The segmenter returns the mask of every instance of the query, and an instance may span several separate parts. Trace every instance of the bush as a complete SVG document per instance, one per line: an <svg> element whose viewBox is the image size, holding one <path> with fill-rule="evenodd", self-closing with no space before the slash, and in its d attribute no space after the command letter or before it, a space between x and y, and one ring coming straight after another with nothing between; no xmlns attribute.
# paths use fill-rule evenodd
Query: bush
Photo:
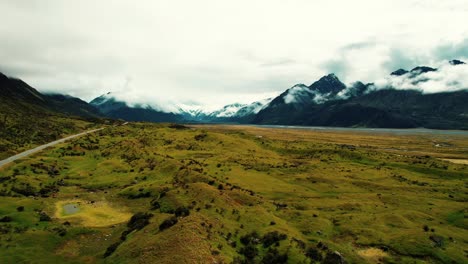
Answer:
<svg viewBox="0 0 468 264"><path fill-rule="evenodd" d="M254 244L258 244L259 242L259 237L258 233L254 231L254 232L248 234L243 236L240 238L240 242L245 245Z"/></svg>
<svg viewBox="0 0 468 264"><path fill-rule="evenodd" d="M9 216L5 216L2 218L0 218L0 222L4 223L11 222L13 219Z"/></svg>
<svg viewBox="0 0 468 264"><path fill-rule="evenodd" d="M106 252L104 254L104 258L108 257L109 256L115 252L115 251L121 243L122 242L118 242L111 244L106 250Z"/></svg>
<svg viewBox="0 0 468 264"><path fill-rule="evenodd" d="M128 229L131 231L135 230L139 230L143 228L147 225L149 224L149 219L154 215L150 213L148 213L139 212L134 215L131 218L127 224Z"/></svg>
<svg viewBox="0 0 468 264"><path fill-rule="evenodd" d="M279 241L285 240L287 237L287 235L283 234L281 234L277 231L272 231L274 232L270 232L264 235L262 239L263 247L266 248L271 246L271 245L279 243Z"/></svg>
<svg viewBox="0 0 468 264"><path fill-rule="evenodd" d="M305 255L311 259L317 261L321 261L323 257L319 250L313 247L309 247Z"/></svg>
<svg viewBox="0 0 468 264"><path fill-rule="evenodd" d="M20 206L15 209L19 212L23 212L25 208L23 207L25 206Z"/></svg>
<svg viewBox="0 0 468 264"><path fill-rule="evenodd" d="M161 231L162 231L169 228L173 226L178 223L177 217L173 216L165 220L160 224L159 229Z"/></svg>
<svg viewBox="0 0 468 264"><path fill-rule="evenodd" d="M180 217L185 217L189 215L190 214L190 210L186 207L181 206L183 207L178 207L175 211L175 216Z"/></svg>
<svg viewBox="0 0 468 264"><path fill-rule="evenodd" d="M263 258L262 261L262 263L267 264L280 264L287 263L288 259L288 255L286 254L280 254L277 249L270 249Z"/></svg>
<svg viewBox="0 0 468 264"><path fill-rule="evenodd" d="M154 210L160 209L161 206L159 202L157 202L159 201L155 199L150 202L151 206L151 209Z"/></svg>
<svg viewBox="0 0 468 264"><path fill-rule="evenodd" d="M51 217L49 216L44 212L40 212L39 215L39 221L43 222L47 222L51 221Z"/></svg>
<svg viewBox="0 0 468 264"><path fill-rule="evenodd" d="M245 256L245 258L249 260L253 260L258 254L258 250L255 245L249 244L248 245L241 249L240 252L241 254ZM247 263L251 263L250 261Z"/></svg>

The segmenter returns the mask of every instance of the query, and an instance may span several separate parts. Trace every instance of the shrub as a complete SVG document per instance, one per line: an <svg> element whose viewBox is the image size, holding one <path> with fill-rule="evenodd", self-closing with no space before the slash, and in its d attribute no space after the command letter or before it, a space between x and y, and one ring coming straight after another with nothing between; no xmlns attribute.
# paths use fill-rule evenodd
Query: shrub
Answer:
<svg viewBox="0 0 468 264"><path fill-rule="evenodd" d="M159 229L161 231L162 231L169 228L173 226L178 223L177 217L173 216L165 220L160 224Z"/></svg>
<svg viewBox="0 0 468 264"><path fill-rule="evenodd" d="M143 228L147 225L149 224L149 219L154 215L150 213L148 213L139 212L134 215L131 218L127 224L128 229L132 231L135 230L139 230Z"/></svg>
<svg viewBox="0 0 468 264"><path fill-rule="evenodd" d="M155 199L150 202L151 206L151 209L154 210L160 209L161 206L159 202L157 202L159 201Z"/></svg>
<svg viewBox="0 0 468 264"><path fill-rule="evenodd" d="M250 233L245 235L240 238L240 242L245 245L254 244L258 244L259 242L259 237L258 233L254 231L255 232Z"/></svg>
<svg viewBox="0 0 468 264"><path fill-rule="evenodd" d="M311 248L308 248L305 255L311 259L317 261L321 261L323 257L322 256L322 255L318 249L313 247L309 247Z"/></svg>
<svg viewBox="0 0 468 264"><path fill-rule="evenodd" d="M269 247L274 244L279 243L279 241L284 240L287 238L287 235L283 234L281 234L277 231L272 231L274 232L270 232L264 235L262 239L263 247L265 248Z"/></svg>
<svg viewBox="0 0 468 264"><path fill-rule="evenodd" d="M121 242L117 242L112 244L106 249L106 252L104 254L104 258L108 257L109 256L114 253L116 249L117 249Z"/></svg>
<svg viewBox="0 0 468 264"><path fill-rule="evenodd" d="M280 264L287 263L288 259L288 255L286 254L280 254L277 249L270 249L263 258L262 261L262 263L267 264Z"/></svg>
<svg viewBox="0 0 468 264"><path fill-rule="evenodd" d="M258 250L255 245L249 244L248 244L240 250L240 253L245 256L245 258L249 260L253 260L258 254ZM247 263L251 263L250 261Z"/></svg>
<svg viewBox="0 0 468 264"><path fill-rule="evenodd" d="M11 222L13 219L9 216L5 216L2 218L0 218L0 222L4 223Z"/></svg>
<svg viewBox="0 0 468 264"><path fill-rule="evenodd" d="M183 207L178 207L175 211L175 216L180 217L185 217L189 215L190 214L190 210L186 207L182 206Z"/></svg>
<svg viewBox="0 0 468 264"><path fill-rule="evenodd" d="M44 222L46 222L51 221L51 217L49 216L44 212L40 212L39 215L39 221Z"/></svg>
<svg viewBox="0 0 468 264"><path fill-rule="evenodd" d="M24 206L20 206L15 209L19 212L23 212L24 210Z"/></svg>

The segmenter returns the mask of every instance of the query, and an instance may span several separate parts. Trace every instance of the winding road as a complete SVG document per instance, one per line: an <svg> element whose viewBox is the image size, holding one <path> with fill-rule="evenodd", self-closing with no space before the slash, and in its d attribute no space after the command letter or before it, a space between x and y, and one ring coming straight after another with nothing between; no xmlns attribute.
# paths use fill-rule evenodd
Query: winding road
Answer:
<svg viewBox="0 0 468 264"><path fill-rule="evenodd" d="M14 161L25 157L38 152L46 148L66 141L77 137L95 132L103 129L105 128L98 128L100 129L96 129L87 131L77 134L66 137L46 144L37 147L20 153L6 159L2 160L0 160L0 167L1 167Z"/></svg>

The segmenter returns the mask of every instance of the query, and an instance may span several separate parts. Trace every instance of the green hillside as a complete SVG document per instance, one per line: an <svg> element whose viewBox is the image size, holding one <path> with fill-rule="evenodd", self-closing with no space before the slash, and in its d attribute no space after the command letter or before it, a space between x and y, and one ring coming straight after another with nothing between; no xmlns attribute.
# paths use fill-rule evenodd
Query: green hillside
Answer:
<svg viewBox="0 0 468 264"><path fill-rule="evenodd" d="M104 122L99 118L99 113L96 109L80 99L61 95L46 95L42 94L24 82L18 79L10 78L0 73L0 159L6 158L22 150L28 149L34 146L46 143L62 137L95 127L99 123Z"/></svg>
<svg viewBox="0 0 468 264"><path fill-rule="evenodd" d="M263 129L250 127L208 126L186 127L178 125L130 124L124 126L112 127L55 147L35 156L0 169L0 263L339 263L344 259L348 263L467 263L467 197L468 156L466 152L468 141L466 136L427 135L405 136L342 132Z"/></svg>

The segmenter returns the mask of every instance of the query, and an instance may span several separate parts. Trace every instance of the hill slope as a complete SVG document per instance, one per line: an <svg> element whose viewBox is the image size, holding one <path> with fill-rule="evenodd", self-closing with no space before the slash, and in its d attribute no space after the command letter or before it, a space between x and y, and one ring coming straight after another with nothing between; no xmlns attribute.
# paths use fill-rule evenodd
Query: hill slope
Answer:
<svg viewBox="0 0 468 264"><path fill-rule="evenodd" d="M398 135L360 132L295 130L228 126L206 126L192 127L131 123L125 126L110 127L97 133L55 147L36 156L0 170L0 234L0 263L206 263L344 263L335 261L344 257L349 264L382 263L466 263L466 200L468 196L463 187L468 176L468 165L458 164L467 161L468 136L426 134L422 135Z"/></svg>
<svg viewBox="0 0 468 264"><path fill-rule="evenodd" d="M100 114L96 108L77 98L61 95L48 95L42 94L21 80L8 77L0 73L0 158L5 158L20 150L36 145L48 142L69 134L77 132L90 127L96 122L100 122L98 118Z"/></svg>

